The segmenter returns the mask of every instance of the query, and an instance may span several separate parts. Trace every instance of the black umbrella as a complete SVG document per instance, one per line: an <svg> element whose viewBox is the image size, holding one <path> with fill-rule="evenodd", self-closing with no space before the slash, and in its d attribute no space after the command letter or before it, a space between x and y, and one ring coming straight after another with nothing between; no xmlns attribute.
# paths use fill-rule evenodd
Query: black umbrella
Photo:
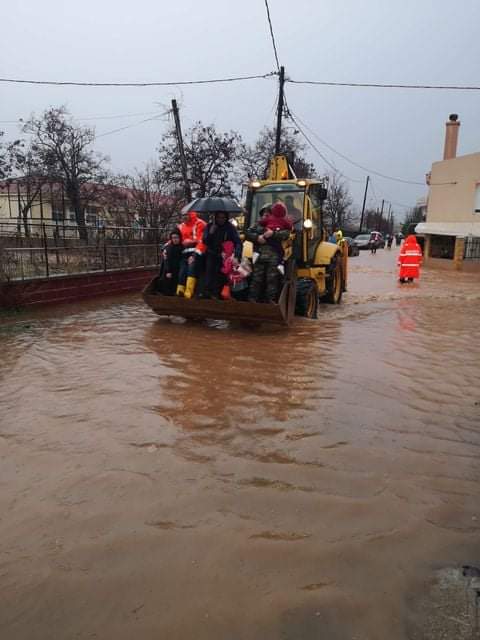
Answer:
<svg viewBox="0 0 480 640"><path fill-rule="evenodd" d="M195 199L182 208L182 214L192 211L199 213L210 213L223 212L236 214L242 212L242 209L234 199L226 197L218 197L207 197Z"/></svg>

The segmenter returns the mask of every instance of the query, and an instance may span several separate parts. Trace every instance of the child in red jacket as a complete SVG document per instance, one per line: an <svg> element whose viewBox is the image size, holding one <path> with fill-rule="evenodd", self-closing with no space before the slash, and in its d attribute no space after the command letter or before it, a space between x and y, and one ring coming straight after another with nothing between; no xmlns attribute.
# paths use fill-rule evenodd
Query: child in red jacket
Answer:
<svg viewBox="0 0 480 640"><path fill-rule="evenodd" d="M221 273L225 276L226 282L221 291L221 297L226 300L231 298L231 288L237 288L242 283L249 274L248 270L239 261L234 255L235 249L234 243L230 241L225 241L222 245L222 264Z"/></svg>
<svg viewBox="0 0 480 640"><path fill-rule="evenodd" d="M270 212L268 213L259 220L259 225L269 230L273 231L292 230L293 228L293 222L287 214L287 207L281 202L276 202L271 208Z"/></svg>

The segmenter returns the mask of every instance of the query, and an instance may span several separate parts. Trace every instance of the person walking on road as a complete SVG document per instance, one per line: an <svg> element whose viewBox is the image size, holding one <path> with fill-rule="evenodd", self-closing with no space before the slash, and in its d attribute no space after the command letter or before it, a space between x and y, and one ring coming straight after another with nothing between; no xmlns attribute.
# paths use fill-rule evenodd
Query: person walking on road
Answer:
<svg viewBox="0 0 480 640"><path fill-rule="evenodd" d="M416 239L415 235L409 235L402 244L398 258L397 266L399 267L399 281L402 285L405 281L412 282L416 279L420 278L420 268L422 261L422 251Z"/></svg>

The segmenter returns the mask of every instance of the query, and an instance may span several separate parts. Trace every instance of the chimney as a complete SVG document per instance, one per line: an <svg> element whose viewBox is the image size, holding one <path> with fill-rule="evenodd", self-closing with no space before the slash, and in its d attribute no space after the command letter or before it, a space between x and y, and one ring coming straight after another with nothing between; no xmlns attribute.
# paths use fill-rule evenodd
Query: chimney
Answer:
<svg viewBox="0 0 480 640"><path fill-rule="evenodd" d="M452 159L456 157L458 138L458 134L460 125L457 114L450 114L449 120L446 124L446 130L444 152L444 160Z"/></svg>

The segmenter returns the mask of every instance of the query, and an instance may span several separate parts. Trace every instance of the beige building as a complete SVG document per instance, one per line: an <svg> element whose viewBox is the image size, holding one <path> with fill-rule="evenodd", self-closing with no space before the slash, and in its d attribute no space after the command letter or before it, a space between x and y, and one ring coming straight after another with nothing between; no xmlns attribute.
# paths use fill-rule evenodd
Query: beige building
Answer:
<svg viewBox="0 0 480 640"><path fill-rule="evenodd" d="M432 163L431 172L426 176L429 189L425 222L419 223L416 228L416 233L425 236L424 256L426 265L469 270L480 270L480 152L462 156L456 155L460 123L456 115L452 113L446 125L444 160Z"/></svg>
<svg viewBox="0 0 480 640"><path fill-rule="evenodd" d="M36 189L31 185L27 187L20 181L13 181L0 184L0 235L12 235L16 232L24 236L26 225L30 236L42 235L44 223L47 235L52 236L55 228L61 226L63 234L75 235L77 227L75 212L62 191L57 185L43 185L41 190ZM104 195L99 189L85 208L85 222L87 227L96 227L106 225L130 225L138 216L130 201L128 190L106 186Z"/></svg>

